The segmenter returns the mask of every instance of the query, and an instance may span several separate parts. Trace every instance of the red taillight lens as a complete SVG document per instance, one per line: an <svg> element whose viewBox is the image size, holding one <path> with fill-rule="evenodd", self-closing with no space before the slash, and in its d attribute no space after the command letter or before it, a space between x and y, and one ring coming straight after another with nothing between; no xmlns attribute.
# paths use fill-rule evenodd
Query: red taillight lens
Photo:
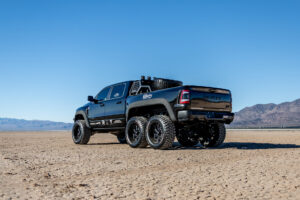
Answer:
<svg viewBox="0 0 300 200"><path fill-rule="evenodd" d="M190 102L190 91L188 90L182 90L180 98L180 104L189 104Z"/></svg>

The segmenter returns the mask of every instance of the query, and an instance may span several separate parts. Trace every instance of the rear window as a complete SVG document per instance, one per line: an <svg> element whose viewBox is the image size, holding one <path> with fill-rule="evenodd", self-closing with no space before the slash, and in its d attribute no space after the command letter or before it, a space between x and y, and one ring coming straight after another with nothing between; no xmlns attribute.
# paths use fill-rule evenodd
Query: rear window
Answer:
<svg viewBox="0 0 300 200"><path fill-rule="evenodd" d="M111 91L110 99L120 98L124 95L125 85L126 84L118 84L120 85L113 86L112 93Z"/></svg>

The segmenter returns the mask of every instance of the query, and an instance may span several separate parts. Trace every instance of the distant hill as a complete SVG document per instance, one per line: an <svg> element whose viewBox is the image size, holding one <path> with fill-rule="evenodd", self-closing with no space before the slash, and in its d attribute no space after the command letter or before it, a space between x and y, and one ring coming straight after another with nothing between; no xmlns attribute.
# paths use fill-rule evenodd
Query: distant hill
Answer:
<svg viewBox="0 0 300 200"><path fill-rule="evenodd" d="M34 131L53 130L71 130L72 126L72 123L54 122L50 121L34 120L15 119L11 118L0 118L0 131Z"/></svg>
<svg viewBox="0 0 300 200"><path fill-rule="evenodd" d="M247 107L236 113L233 123L228 126L230 128L293 128L295 127L300 128L300 99L291 102L287 102L279 104L258 104L251 107ZM68 123L47 121L37 120L30 120L7 118L0 118L0 131L31 131L54 130L71 130L73 123Z"/></svg>
<svg viewBox="0 0 300 200"><path fill-rule="evenodd" d="M232 128L285 128L300 127L300 99L291 102L287 102L279 104L258 104L251 107L247 107L236 113L234 121L229 127Z"/></svg>

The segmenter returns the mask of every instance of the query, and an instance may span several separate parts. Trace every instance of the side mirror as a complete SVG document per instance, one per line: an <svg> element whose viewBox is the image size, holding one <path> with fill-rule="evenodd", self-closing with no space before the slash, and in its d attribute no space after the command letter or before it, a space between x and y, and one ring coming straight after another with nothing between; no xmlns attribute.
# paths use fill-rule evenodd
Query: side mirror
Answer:
<svg viewBox="0 0 300 200"><path fill-rule="evenodd" d="M95 97L91 96L88 96L87 100L91 102L96 102L97 100L93 98Z"/></svg>

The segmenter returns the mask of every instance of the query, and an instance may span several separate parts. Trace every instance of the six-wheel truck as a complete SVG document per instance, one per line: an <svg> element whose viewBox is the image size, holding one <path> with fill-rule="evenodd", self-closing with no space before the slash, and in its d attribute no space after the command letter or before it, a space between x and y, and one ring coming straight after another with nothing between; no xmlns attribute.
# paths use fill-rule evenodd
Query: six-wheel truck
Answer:
<svg viewBox="0 0 300 200"><path fill-rule="evenodd" d="M120 143L127 143L134 148L140 148L148 146L157 149L166 149L171 148L176 136L179 143L183 146L188 147L196 145L199 143L205 147L219 147L223 142L226 135L226 130L224 124L230 124L234 118L232 111L232 99L230 90L217 88L188 85L183 85L182 82L173 80L147 77L142 76L141 80L122 82L108 86L103 89L94 97L88 96L89 103L77 109L74 119L74 125L72 131L72 137L75 144L87 144L91 136L96 133L111 133L117 136Z"/></svg>

